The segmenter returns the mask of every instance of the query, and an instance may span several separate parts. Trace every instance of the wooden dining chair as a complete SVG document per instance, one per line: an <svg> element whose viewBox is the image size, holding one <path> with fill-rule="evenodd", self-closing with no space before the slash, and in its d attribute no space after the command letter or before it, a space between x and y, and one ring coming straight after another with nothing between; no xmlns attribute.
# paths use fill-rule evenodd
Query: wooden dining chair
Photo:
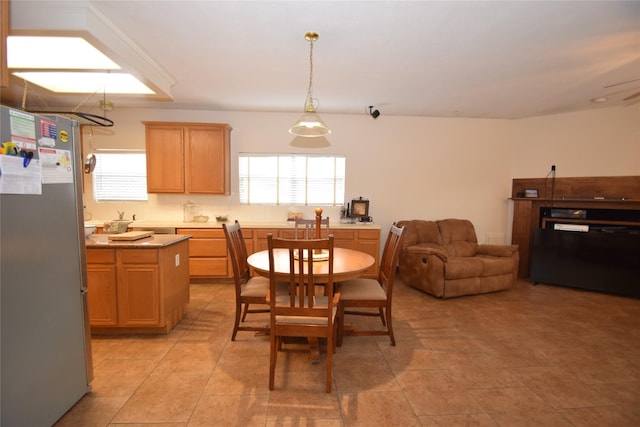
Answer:
<svg viewBox="0 0 640 427"><path fill-rule="evenodd" d="M299 239L299 230L303 230L303 238L308 240L309 239L314 239L315 237L316 219L303 219L297 218L294 220L295 230L295 239ZM321 232L323 228L325 233L321 233L321 238L325 238L329 236L330 232L329 217L326 217L320 220L321 228Z"/></svg>
<svg viewBox="0 0 640 427"><path fill-rule="evenodd" d="M392 324L392 297L395 274L404 233L406 227L398 227L393 223L388 235L383 252L377 279L363 278L353 279L339 283L337 289L341 294L338 317L338 331L337 346L341 346L344 335L388 335L391 341L391 345L395 347L395 341ZM379 316L385 329L379 330L353 330L345 331L344 320L346 314L352 315ZM370 311L377 308L377 312ZM347 310L352 307L356 310Z"/></svg>
<svg viewBox="0 0 640 427"><path fill-rule="evenodd" d="M235 290L235 317L234 326L231 339L234 341L238 331L252 331L268 333L269 328L266 324L264 327L252 326L241 326L240 321L244 322L248 313L265 313L269 312L269 308L266 299L267 294L269 290L269 279L264 277L257 276L251 277L250 270L247 260L248 255L245 242L239 222L236 220L233 225L222 224L228 247L234 276ZM250 309L250 304L258 304L263 306L262 308Z"/></svg>
<svg viewBox="0 0 640 427"><path fill-rule="evenodd" d="M270 291L268 299L270 306L270 356L269 389L274 390L275 372L277 356L282 347L284 337L327 338L326 363L326 392L331 393L332 375L332 356L336 349L337 322L336 317L340 295L333 292L333 259L334 239L332 235L325 239L296 240L292 239L278 239L269 234L268 243L270 274ZM274 265L274 251L288 251L289 269L288 293L270 297L278 291ZM322 277L322 284L330 289L329 297L322 294L316 295L316 285L319 278L315 272L316 265L321 262L328 263L328 275ZM322 258L314 259L314 252L321 251Z"/></svg>

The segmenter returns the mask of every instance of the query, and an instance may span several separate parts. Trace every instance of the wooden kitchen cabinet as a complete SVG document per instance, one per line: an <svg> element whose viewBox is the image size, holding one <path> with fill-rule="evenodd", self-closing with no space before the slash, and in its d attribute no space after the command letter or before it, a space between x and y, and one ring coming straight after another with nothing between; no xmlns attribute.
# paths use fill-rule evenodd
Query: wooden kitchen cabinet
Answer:
<svg viewBox="0 0 640 427"><path fill-rule="evenodd" d="M211 278L228 279L233 277L233 271L226 241L224 230L216 228L205 229L199 228L180 228L176 229L176 234L191 235L189 250L189 257L190 277L195 278ZM244 239L248 254L253 253L253 230L243 228L242 232Z"/></svg>
<svg viewBox="0 0 640 427"><path fill-rule="evenodd" d="M146 133L147 178L147 192L153 193L216 194L230 194L230 137L231 127L226 124L214 124L159 122L144 122Z"/></svg>
<svg viewBox="0 0 640 427"><path fill-rule="evenodd" d="M252 233L254 237L253 251L249 252L248 248L247 250L249 255L254 252L256 252L264 250L268 250L267 236L271 233L275 237L280 237L278 229L274 228L259 228L254 230L253 228ZM243 229L243 236L245 232L245 229ZM293 230L290 231L293 233Z"/></svg>
<svg viewBox="0 0 640 427"><path fill-rule="evenodd" d="M190 277L209 277L226 278L231 277L233 273L230 269L230 262L228 258L227 244L223 230L218 228L205 229L191 228L178 228L175 233L182 234L191 235L189 250L189 263Z"/></svg>
<svg viewBox="0 0 640 427"><path fill-rule="evenodd" d="M331 232L334 236L335 247L337 247L355 250L369 254L375 259L375 263L368 269L364 272L364 277L373 278L377 278L378 270L380 243L380 232L378 229L372 230L346 229L332 229Z"/></svg>
<svg viewBox="0 0 640 427"><path fill-rule="evenodd" d="M189 299L189 272L188 265L189 243L187 239L159 247L110 247L103 243L104 248L87 246L88 295L91 332L95 334L148 333L167 333L184 317ZM102 235L94 235L91 240L106 242L108 237Z"/></svg>
<svg viewBox="0 0 640 427"><path fill-rule="evenodd" d="M356 236L357 230L336 230L334 229L330 231L334 236L334 243L335 247L337 247L354 250L356 247Z"/></svg>
<svg viewBox="0 0 640 427"><path fill-rule="evenodd" d="M118 324L117 310L117 288L115 258L115 249L106 249L104 250L87 250L88 295L89 311L90 324L98 326L114 326Z"/></svg>
<svg viewBox="0 0 640 427"><path fill-rule="evenodd" d="M118 303L119 323L123 326L160 326L160 289L158 276L159 268L158 250L136 249L124 249L118 251L117 271L118 275Z"/></svg>
<svg viewBox="0 0 640 427"><path fill-rule="evenodd" d="M184 134L182 126L176 125L156 123L145 123L146 131L146 156L147 178L147 192L152 193L185 193L184 154Z"/></svg>
<svg viewBox="0 0 640 427"><path fill-rule="evenodd" d="M354 240L354 249L368 254L374 257L375 263L370 268L365 271L364 277L373 278L377 278L378 276L379 263L380 245L380 230L355 230L357 236Z"/></svg>

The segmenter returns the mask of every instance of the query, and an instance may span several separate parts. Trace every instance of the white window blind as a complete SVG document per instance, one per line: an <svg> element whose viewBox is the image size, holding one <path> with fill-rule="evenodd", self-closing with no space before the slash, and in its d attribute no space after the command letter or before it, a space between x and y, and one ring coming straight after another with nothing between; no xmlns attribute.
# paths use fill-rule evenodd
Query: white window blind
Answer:
<svg viewBox="0 0 640 427"><path fill-rule="evenodd" d="M239 157L239 188L241 204L302 205L317 205L334 206L344 204L345 184L345 157L329 155L307 155L247 154L241 153Z"/></svg>
<svg viewBox="0 0 640 427"><path fill-rule="evenodd" d="M96 165L93 175L93 183L94 197L96 201L121 200L148 200L146 181L146 157L144 153L96 153Z"/></svg>

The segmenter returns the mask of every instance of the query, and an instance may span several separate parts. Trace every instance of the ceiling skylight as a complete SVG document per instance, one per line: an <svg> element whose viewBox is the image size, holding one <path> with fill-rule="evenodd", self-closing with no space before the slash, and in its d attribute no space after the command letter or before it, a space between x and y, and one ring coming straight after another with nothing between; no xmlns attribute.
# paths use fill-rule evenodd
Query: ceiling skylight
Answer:
<svg viewBox="0 0 640 427"><path fill-rule="evenodd" d="M7 40L7 61L9 69L14 70L13 75L57 93L87 93L106 92L112 94L132 94L151 95L156 93L131 74L120 72L104 72L110 70L120 70L121 67L81 37L10 36Z"/></svg>
<svg viewBox="0 0 640 427"><path fill-rule="evenodd" d="M8 36L7 41L7 63L9 68L14 69L63 69L70 70L74 69L95 70L118 70L122 68L84 39L80 37L20 36Z"/></svg>
<svg viewBox="0 0 640 427"><path fill-rule="evenodd" d="M154 92L130 74L122 73L76 72L14 72L13 74L23 79L57 93L88 93L105 92L111 94L154 94Z"/></svg>

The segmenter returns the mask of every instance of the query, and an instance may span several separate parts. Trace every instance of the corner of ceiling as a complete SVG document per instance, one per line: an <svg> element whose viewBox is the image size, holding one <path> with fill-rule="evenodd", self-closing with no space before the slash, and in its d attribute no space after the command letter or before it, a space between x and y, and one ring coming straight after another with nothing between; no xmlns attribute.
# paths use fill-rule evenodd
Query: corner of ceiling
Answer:
<svg viewBox="0 0 640 427"><path fill-rule="evenodd" d="M82 36L121 66L123 70L129 72L153 90L157 94L150 98L164 101L172 99L171 88L177 83L168 73L157 64L118 28L114 25L88 1L83 0L72 1L50 2L46 1L36 2L12 2L10 14L11 22L10 35L49 35Z"/></svg>

